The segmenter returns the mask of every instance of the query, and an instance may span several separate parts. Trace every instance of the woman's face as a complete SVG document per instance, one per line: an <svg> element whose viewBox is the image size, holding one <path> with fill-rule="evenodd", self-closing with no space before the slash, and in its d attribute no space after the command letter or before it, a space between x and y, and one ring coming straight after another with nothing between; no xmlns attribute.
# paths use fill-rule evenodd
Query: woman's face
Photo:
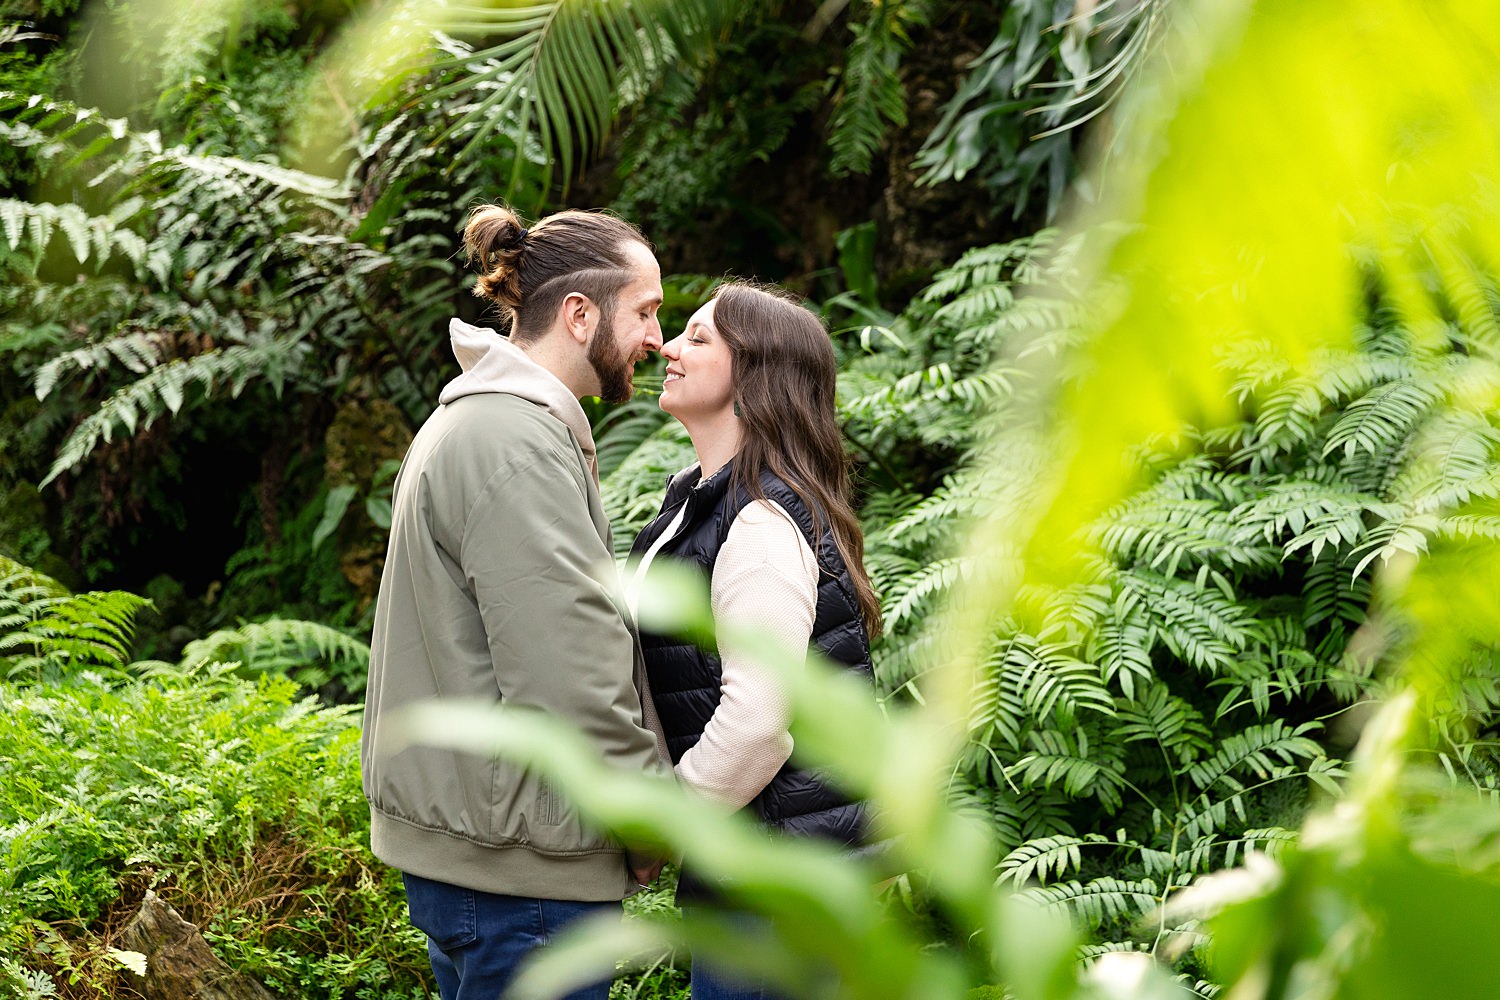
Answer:
<svg viewBox="0 0 1500 1000"><path fill-rule="evenodd" d="M685 422L692 419L719 416L733 411L732 355L713 323L714 302L710 301L698 309L689 320L682 334L663 345L661 352L668 362L665 381L659 403L662 410Z"/></svg>

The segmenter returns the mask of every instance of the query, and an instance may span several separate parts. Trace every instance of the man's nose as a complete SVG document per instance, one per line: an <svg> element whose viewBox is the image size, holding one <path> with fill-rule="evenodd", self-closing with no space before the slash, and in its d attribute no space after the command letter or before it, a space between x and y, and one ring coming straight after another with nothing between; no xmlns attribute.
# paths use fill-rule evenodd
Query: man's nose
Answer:
<svg viewBox="0 0 1500 1000"><path fill-rule="evenodd" d="M642 346L648 350L661 351L664 347L662 330L658 320L653 316Z"/></svg>

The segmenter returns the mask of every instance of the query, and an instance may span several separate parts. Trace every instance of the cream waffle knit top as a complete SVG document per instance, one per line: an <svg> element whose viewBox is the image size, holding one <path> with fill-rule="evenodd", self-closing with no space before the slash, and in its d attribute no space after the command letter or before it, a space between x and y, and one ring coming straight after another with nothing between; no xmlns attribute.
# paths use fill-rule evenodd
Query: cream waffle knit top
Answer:
<svg viewBox="0 0 1500 1000"><path fill-rule="evenodd" d="M798 662L805 660L815 616L818 570L812 550L787 513L775 501L759 500L739 511L715 560L710 584L712 612L719 627L731 622L765 636ZM746 806L770 781L793 752L790 703L773 670L721 639L717 650L721 663L721 698L698 743L683 756L675 768L679 780L704 797L734 810ZM639 583L660 546L677 533L682 512L644 556L633 579ZM645 724L660 737L661 723L649 698L645 700Z"/></svg>

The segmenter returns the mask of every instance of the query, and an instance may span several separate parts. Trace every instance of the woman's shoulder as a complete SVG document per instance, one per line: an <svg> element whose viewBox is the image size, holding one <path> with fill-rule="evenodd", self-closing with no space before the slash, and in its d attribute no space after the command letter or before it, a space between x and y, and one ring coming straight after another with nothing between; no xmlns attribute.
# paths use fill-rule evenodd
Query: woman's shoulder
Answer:
<svg viewBox="0 0 1500 1000"><path fill-rule="evenodd" d="M758 483L760 496L752 498L746 490L742 492L739 505L741 511L740 516L757 502L767 501L774 505L770 512L779 515L800 529L804 537L811 543L813 539L817 520L809 506L810 501L806 495L806 491L800 491L775 473L767 469L762 469Z"/></svg>
<svg viewBox="0 0 1500 1000"><path fill-rule="evenodd" d="M763 498L748 502L738 513L730 527L715 568L715 576L747 572L770 566L781 572L809 578L815 586L818 575L817 563L805 533L782 506L773 499Z"/></svg>

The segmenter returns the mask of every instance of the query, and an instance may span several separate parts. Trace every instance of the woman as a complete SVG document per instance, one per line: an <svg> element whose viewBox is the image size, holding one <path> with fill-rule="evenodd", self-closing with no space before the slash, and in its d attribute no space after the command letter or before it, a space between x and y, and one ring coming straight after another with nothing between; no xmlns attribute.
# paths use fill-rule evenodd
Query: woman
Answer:
<svg viewBox="0 0 1500 1000"><path fill-rule="evenodd" d="M635 578L644 578L653 559L675 558L701 567L709 577L714 620L752 626L799 656L811 647L866 677L870 671L869 640L880 628L879 604L862 565L863 538L851 506L848 472L834 405L836 366L828 334L814 315L780 292L740 282L725 284L691 317L684 332L661 349L668 363L659 406L686 426L699 462L671 479L661 512L636 540L632 554L642 561ZM656 719L680 781L704 796L732 809L745 809L774 830L856 846L864 836L864 809L792 762L788 701L772 675L722 643L716 656L675 638L646 634L642 638ZM691 989L695 999L765 997L761 983L729 982L694 958ZM678 900L688 909L713 897L688 871L679 882Z"/></svg>

